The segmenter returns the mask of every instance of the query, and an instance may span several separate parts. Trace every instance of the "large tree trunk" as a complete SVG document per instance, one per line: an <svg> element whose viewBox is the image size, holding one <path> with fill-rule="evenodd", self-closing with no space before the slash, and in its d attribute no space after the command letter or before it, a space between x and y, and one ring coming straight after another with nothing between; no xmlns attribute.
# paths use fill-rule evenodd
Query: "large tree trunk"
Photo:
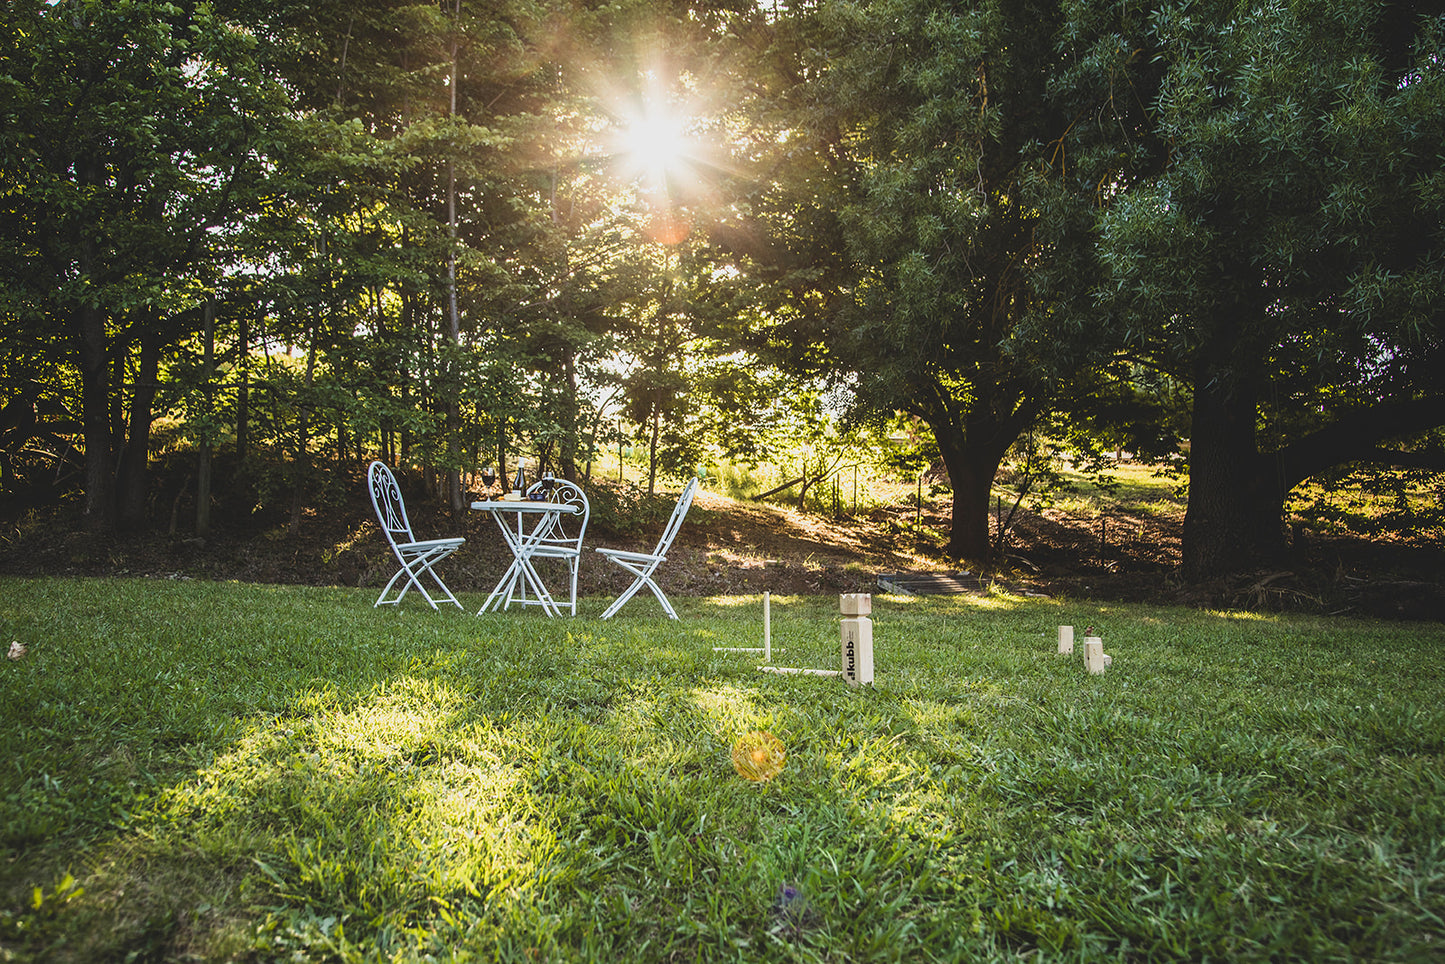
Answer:
<svg viewBox="0 0 1445 964"><path fill-rule="evenodd" d="M108 531L114 527L115 513L110 417L110 378L105 333L105 315L100 309L90 306L79 306L75 318L81 381L83 431L85 454L83 521L92 531Z"/></svg>
<svg viewBox="0 0 1445 964"><path fill-rule="evenodd" d="M938 440L938 447L944 457L944 467L948 469L948 480L954 490L954 502L948 539L948 555L956 559L966 559L979 565L987 564L993 554L993 544L988 537L988 494L993 487L994 475L998 475L998 462L1003 461L1003 452L984 451L976 445L967 445L955 431L949 439L936 428L932 431Z"/></svg>
<svg viewBox="0 0 1445 964"><path fill-rule="evenodd" d="M1202 338L1193 355L1193 401L1190 436L1189 494L1182 540L1181 575L1189 582L1205 581L1233 572L1278 562L1285 553L1282 513L1283 497L1290 487L1259 453L1257 431L1260 388L1266 378L1258 368L1267 351L1254 323L1267 309L1267 291L1257 269L1239 256L1223 272L1219 302L1210 315L1201 315L1197 332Z"/></svg>
<svg viewBox="0 0 1445 964"><path fill-rule="evenodd" d="M947 448L941 445L952 488L951 530L947 550L949 557L968 560L985 565L992 557L992 545L989 535L988 517L991 488L1000 460L981 457L975 452L965 449L958 451L950 458Z"/></svg>
<svg viewBox="0 0 1445 964"><path fill-rule="evenodd" d="M1025 399L1003 416L995 416L986 401L1002 404L1001 399L984 400L985 403L961 420L949 416L946 406L940 405L937 412L925 416L937 440L953 491L948 556L984 565L992 560L993 546L989 534L990 491L1000 465L1010 446L1038 416L1039 403ZM947 397L940 391L939 398Z"/></svg>
<svg viewBox="0 0 1445 964"><path fill-rule="evenodd" d="M1189 497L1184 526L1181 574L1190 582L1207 580L1252 567L1278 562L1286 550L1282 522L1283 490L1267 470L1269 461L1258 454L1256 439L1256 401L1253 392L1243 386L1227 384L1207 371L1199 371L1196 380L1190 444Z"/></svg>
<svg viewBox="0 0 1445 964"><path fill-rule="evenodd" d="M154 310L148 310L139 334L140 351L127 422L127 438L118 466L117 495L118 525L127 530L140 529L145 523L149 492L148 460L150 431L152 427L154 399L159 387L158 381L162 339L156 328L158 321Z"/></svg>

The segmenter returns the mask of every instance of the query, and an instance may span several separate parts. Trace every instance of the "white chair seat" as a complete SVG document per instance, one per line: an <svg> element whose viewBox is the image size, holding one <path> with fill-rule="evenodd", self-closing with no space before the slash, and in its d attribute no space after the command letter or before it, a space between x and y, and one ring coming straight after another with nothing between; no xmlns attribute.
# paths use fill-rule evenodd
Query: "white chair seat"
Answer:
<svg viewBox="0 0 1445 964"><path fill-rule="evenodd" d="M430 548L438 548L449 547L454 550L466 541L464 537L449 538L417 541L397 544L398 549L409 550L422 550Z"/></svg>
<svg viewBox="0 0 1445 964"><path fill-rule="evenodd" d="M575 558L580 556L580 549L561 546L552 546L543 544L536 546L531 555L535 557L560 558Z"/></svg>
<svg viewBox="0 0 1445 964"><path fill-rule="evenodd" d="M598 548L596 551L610 558L617 560L624 560L642 563L646 563L655 559L659 562L665 561L667 557L654 554L604 548Z"/></svg>

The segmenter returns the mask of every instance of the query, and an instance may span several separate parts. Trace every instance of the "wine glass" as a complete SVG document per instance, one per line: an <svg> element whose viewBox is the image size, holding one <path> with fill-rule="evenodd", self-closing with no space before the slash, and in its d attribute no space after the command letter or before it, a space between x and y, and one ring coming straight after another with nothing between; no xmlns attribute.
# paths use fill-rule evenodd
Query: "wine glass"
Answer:
<svg viewBox="0 0 1445 964"><path fill-rule="evenodd" d="M482 470L482 478L485 488L484 495L490 497L492 487L497 479L496 467L492 465L485 465Z"/></svg>

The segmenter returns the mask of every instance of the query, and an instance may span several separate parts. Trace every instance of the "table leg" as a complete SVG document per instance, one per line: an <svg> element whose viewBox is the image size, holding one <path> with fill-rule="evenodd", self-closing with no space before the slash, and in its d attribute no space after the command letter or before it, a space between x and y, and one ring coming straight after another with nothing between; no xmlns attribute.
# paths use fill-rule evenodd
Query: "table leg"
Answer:
<svg viewBox="0 0 1445 964"><path fill-rule="evenodd" d="M500 513L494 513L493 516L513 557L513 561L478 613L486 612L494 606L499 610L507 608L512 600L519 581L525 593L525 586L530 583L545 611L551 616L560 616L560 609L547 591L531 562L531 557L546 530L545 526L538 524L532 536L523 535L519 524L519 532L514 534ZM503 587L506 587L506 596L502 597Z"/></svg>
<svg viewBox="0 0 1445 964"><path fill-rule="evenodd" d="M560 616L560 610L543 583L540 576L531 562L532 552L524 547L522 556L519 562L521 570L521 574L524 578L521 584L525 587L526 583L530 583L539 602L550 616Z"/></svg>

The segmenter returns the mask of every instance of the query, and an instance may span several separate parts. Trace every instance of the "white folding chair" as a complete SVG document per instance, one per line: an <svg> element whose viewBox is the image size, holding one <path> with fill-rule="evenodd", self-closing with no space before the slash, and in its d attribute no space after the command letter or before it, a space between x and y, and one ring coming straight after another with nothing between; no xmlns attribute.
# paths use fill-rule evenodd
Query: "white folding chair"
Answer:
<svg viewBox="0 0 1445 964"><path fill-rule="evenodd" d="M678 619L677 614L652 577L662 563L666 561L666 555L671 543L680 529L701 481L695 476L686 485L654 551L650 553L643 553L603 548L598 547L597 551L633 574L635 579L628 589L614 601L601 618L606 619L614 615L644 585L654 594L670 618Z"/></svg>
<svg viewBox="0 0 1445 964"><path fill-rule="evenodd" d="M532 532L526 543L531 548L529 559L553 558L566 560L570 571L570 607L572 615L576 615L578 575L583 541L590 514L590 503L582 489L572 482L561 479L542 479L527 488L526 495L527 500L574 506L575 512L544 516L539 524L542 528ZM527 598L525 580L518 580L515 585L519 591L514 598L523 605L543 605L542 600ZM518 537L522 538L522 517L518 515Z"/></svg>
<svg viewBox="0 0 1445 964"><path fill-rule="evenodd" d="M409 522L401 492L393 474L383 462L373 461L368 468L368 480L371 499L382 529L401 567L383 589L374 606L399 603L409 589L415 587L433 608L437 609L436 602L420 581L421 574L429 575L449 601L462 608L460 603L435 572L434 566L457 550L466 540L460 537L416 541ZM406 581L393 598L386 598L393 588L404 576Z"/></svg>

